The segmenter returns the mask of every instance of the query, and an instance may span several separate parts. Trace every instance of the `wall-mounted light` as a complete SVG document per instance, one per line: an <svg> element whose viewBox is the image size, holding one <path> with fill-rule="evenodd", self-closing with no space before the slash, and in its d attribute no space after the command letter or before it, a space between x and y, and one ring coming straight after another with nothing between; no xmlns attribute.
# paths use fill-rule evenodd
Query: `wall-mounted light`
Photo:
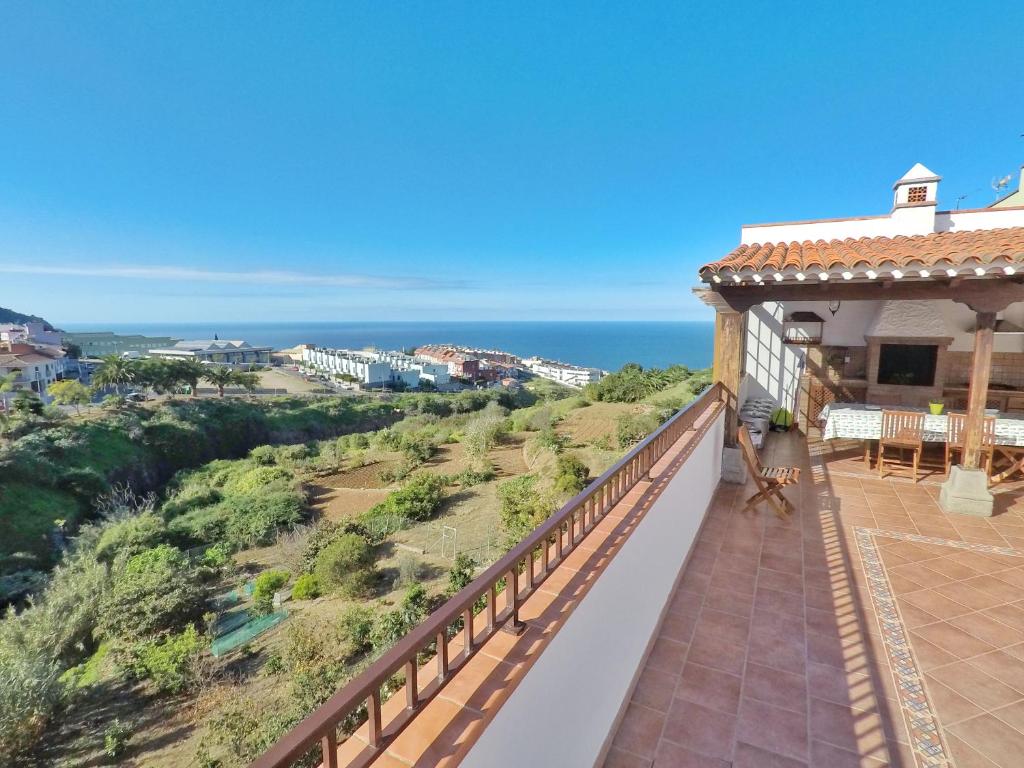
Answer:
<svg viewBox="0 0 1024 768"><path fill-rule="evenodd" d="M828 303L828 308L831 313L834 318L841 307L841 301L837 300L830 300Z"/></svg>

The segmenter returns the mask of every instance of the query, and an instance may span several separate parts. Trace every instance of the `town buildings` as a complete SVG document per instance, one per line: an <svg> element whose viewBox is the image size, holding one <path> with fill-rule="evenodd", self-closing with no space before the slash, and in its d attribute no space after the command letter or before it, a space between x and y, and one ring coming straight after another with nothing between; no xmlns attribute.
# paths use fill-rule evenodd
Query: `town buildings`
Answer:
<svg viewBox="0 0 1024 768"><path fill-rule="evenodd" d="M215 340L192 340L180 341L169 347L148 349L148 355L159 358L170 359L197 360L201 362L242 367L270 365L272 348L268 346L252 346L247 342L239 340Z"/></svg>
<svg viewBox="0 0 1024 768"><path fill-rule="evenodd" d="M45 402L49 402L47 388L52 383L77 374L76 361L70 360L58 346L3 342L0 345L0 378L14 377L11 381L12 388L8 391L0 393L0 407L6 409L20 390L28 391L37 395Z"/></svg>
<svg viewBox="0 0 1024 768"><path fill-rule="evenodd" d="M58 347L62 346L62 332L47 327L46 323L35 321L23 323L0 323L0 343L10 343L37 344Z"/></svg>
<svg viewBox="0 0 1024 768"><path fill-rule="evenodd" d="M577 366L535 357L530 357L522 361L524 367L535 375L570 387L581 388L589 383L599 381L604 374L600 369Z"/></svg>
<svg viewBox="0 0 1024 768"><path fill-rule="evenodd" d="M179 340L168 337L152 337L134 334L116 334L111 332L102 331L98 332L63 332L61 341L69 347L73 345L79 349L82 358L96 359L111 355L146 356L151 349L160 349L172 347Z"/></svg>
<svg viewBox="0 0 1024 768"><path fill-rule="evenodd" d="M363 387L380 387L393 386L418 387L423 379L437 388L447 387L450 382L448 366L430 360L393 351L330 349L308 345L302 348L302 366L305 370L330 376L350 376Z"/></svg>

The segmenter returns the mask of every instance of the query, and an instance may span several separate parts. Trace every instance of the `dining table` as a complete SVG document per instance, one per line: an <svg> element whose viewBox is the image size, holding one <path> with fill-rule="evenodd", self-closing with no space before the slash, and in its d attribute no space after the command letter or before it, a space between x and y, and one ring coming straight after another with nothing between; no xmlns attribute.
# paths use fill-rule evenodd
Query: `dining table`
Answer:
<svg viewBox="0 0 1024 768"><path fill-rule="evenodd" d="M928 408L902 406L898 407L886 407L864 403L829 403L823 408L819 417L823 440L842 439L865 440L865 461L870 462L869 441L876 441L881 437L882 417L883 410L894 410L920 412L925 414L922 438L925 442L946 443L948 415L931 413ZM995 416L995 453L1009 462L1008 466L992 477L993 483L1002 482L1019 472L1024 474L1024 414L1006 414L990 411L986 414Z"/></svg>

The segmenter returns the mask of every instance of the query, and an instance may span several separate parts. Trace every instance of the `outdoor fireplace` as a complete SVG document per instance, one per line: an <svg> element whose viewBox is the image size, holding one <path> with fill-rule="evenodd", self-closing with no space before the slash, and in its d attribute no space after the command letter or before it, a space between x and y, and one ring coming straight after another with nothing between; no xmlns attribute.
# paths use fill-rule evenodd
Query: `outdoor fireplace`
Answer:
<svg viewBox="0 0 1024 768"><path fill-rule="evenodd" d="M877 378L876 384L933 387L935 382L939 346L934 344L918 344L880 343Z"/></svg>

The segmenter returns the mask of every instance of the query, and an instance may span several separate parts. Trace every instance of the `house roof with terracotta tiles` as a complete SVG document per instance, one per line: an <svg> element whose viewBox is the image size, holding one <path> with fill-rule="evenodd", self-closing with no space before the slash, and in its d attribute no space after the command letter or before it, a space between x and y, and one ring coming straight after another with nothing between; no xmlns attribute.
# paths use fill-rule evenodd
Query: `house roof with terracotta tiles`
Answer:
<svg viewBox="0 0 1024 768"><path fill-rule="evenodd" d="M884 236L795 242L742 244L722 258L704 265L698 273L705 282L721 282L726 279L738 283L811 278L876 279L880 277L927 276L944 272L951 276L972 272L981 277L988 273L1003 275L1024 271L1024 227L1003 228L889 237Z"/></svg>

